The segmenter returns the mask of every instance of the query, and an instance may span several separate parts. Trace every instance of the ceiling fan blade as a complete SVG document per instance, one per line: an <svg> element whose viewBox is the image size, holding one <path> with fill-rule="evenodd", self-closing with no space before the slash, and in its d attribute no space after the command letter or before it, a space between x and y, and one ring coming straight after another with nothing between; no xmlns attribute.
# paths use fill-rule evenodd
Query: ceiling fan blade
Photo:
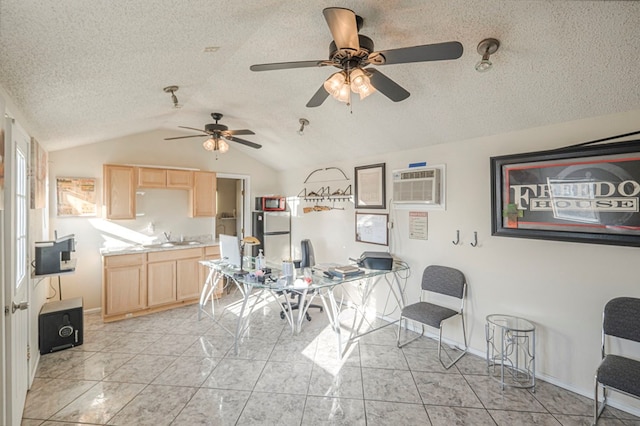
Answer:
<svg viewBox="0 0 640 426"><path fill-rule="evenodd" d="M256 64L250 66L250 70L255 71L265 71L285 69L291 69L313 67L318 67L322 66L333 65L333 63L329 61L323 60L310 60L308 61L282 62L278 63Z"/></svg>
<svg viewBox="0 0 640 426"><path fill-rule="evenodd" d="M199 137L207 137L210 135L206 134L201 134L203 135L197 135L183 136L166 138L163 140L172 140L188 138Z"/></svg>
<svg viewBox="0 0 640 426"><path fill-rule="evenodd" d="M398 102L410 97L410 93L392 80L377 70L375 69L369 68L364 70L370 74L370 79L372 86L393 101Z"/></svg>
<svg viewBox="0 0 640 426"><path fill-rule="evenodd" d="M205 134L206 135L208 135L208 133L204 130L190 127L182 126L177 126L180 128L188 129L201 132Z"/></svg>
<svg viewBox="0 0 640 426"><path fill-rule="evenodd" d="M243 130L228 130L222 133L225 135L230 135L228 136L237 135L255 135L255 133L253 131L245 129L241 129Z"/></svg>
<svg viewBox="0 0 640 426"><path fill-rule="evenodd" d="M350 49L356 51L360 49L356 16L352 10L344 8L332 7L323 9L323 14L331 32L334 41L338 49Z"/></svg>
<svg viewBox="0 0 640 426"><path fill-rule="evenodd" d="M242 139L231 136L227 138L225 138L225 139L242 144L253 148L259 149L263 146L262 145Z"/></svg>
<svg viewBox="0 0 640 426"><path fill-rule="evenodd" d="M375 52L370 55L370 63L380 65L398 64L405 63L429 61L450 60L460 58L463 52L463 48L462 44L456 41L448 42L387 50L385 51ZM384 60L377 64L376 57L380 53L384 58Z"/></svg>
<svg viewBox="0 0 640 426"><path fill-rule="evenodd" d="M325 89L323 84L308 102L305 107L317 107L321 105L329 95L329 94Z"/></svg>

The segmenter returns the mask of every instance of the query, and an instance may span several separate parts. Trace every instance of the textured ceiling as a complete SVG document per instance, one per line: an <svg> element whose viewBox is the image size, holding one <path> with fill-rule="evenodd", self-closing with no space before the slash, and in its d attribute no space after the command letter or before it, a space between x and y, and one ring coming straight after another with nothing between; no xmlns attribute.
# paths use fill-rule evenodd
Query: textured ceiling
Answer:
<svg viewBox="0 0 640 426"><path fill-rule="evenodd" d="M29 121L33 135L50 151L156 129L166 129L166 137L194 133L178 129L179 125L200 128L211 121L210 112L226 114L221 122L233 129L251 129L257 134L245 138L263 144L261 151L234 144L230 145L279 169L330 163L346 156L372 155L483 136L640 108L640 1L524 1L469 0L305 1L266 0L250 1L158 0L143 2L126 0L72 1L0 0L0 83ZM411 93L408 99L397 104L377 93L362 101L355 99L351 109L329 97L318 109L304 106L334 69L325 67L251 73L250 64L327 58L331 36L321 9L332 6L349 7L365 19L361 33L374 39L376 51L456 40L465 48L459 60L392 65L379 69ZM495 67L483 75L475 71L478 43L489 36L501 40L501 48L491 59ZM184 108L174 109L163 87L174 84L181 87L176 94ZM311 121L303 137L297 135L299 117ZM183 139L184 144L200 144L205 138ZM216 53L203 52L209 46L220 47Z"/></svg>

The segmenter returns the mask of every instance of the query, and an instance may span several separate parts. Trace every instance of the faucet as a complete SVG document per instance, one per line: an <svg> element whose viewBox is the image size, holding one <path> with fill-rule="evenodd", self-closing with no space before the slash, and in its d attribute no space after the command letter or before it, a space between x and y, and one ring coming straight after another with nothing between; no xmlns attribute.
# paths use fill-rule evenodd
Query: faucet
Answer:
<svg viewBox="0 0 640 426"><path fill-rule="evenodd" d="M167 242L169 242L171 239L171 232L163 232L163 234Z"/></svg>

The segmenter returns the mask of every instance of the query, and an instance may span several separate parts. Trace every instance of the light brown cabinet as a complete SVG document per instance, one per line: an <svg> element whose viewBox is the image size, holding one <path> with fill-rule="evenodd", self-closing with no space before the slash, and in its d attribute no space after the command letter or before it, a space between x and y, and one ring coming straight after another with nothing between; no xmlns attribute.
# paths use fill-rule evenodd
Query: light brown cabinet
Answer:
<svg viewBox="0 0 640 426"><path fill-rule="evenodd" d="M147 284L145 258L146 254L129 254L105 257L103 263L103 283L102 306L103 317L117 315L126 314L138 311L147 308Z"/></svg>
<svg viewBox="0 0 640 426"><path fill-rule="evenodd" d="M130 166L116 165L103 165L104 192L106 211L106 217L109 219L135 219L135 193L136 183L134 171L134 167Z"/></svg>
<svg viewBox="0 0 640 426"><path fill-rule="evenodd" d="M152 168L139 167L137 170L137 186L141 188L167 188L167 170L158 168Z"/></svg>
<svg viewBox="0 0 640 426"><path fill-rule="evenodd" d="M200 286L199 262L203 257L203 248L198 248L189 249L154 252L148 254L148 302L150 307L192 299L198 299Z"/></svg>
<svg viewBox="0 0 640 426"><path fill-rule="evenodd" d="M215 217L216 213L216 172L211 172L197 171L192 174L194 179L193 188L190 192L190 202L191 206L190 215L192 217Z"/></svg>
<svg viewBox="0 0 640 426"><path fill-rule="evenodd" d="M166 172L167 173L166 180L166 187L174 189L185 189L190 190L193 186L193 171L185 170L167 169Z"/></svg>
<svg viewBox="0 0 640 426"><path fill-rule="evenodd" d="M220 246L211 246L205 247L204 254L204 260L215 260L220 259ZM199 292L201 292L205 282L210 272L210 268L200 264L200 279ZM214 298L218 299L222 296L223 290L223 283L221 279L214 291Z"/></svg>
<svg viewBox="0 0 640 426"><path fill-rule="evenodd" d="M147 269L148 275L148 306L152 307L175 302L176 300L176 261L165 261L163 262L148 263Z"/></svg>
<svg viewBox="0 0 640 426"><path fill-rule="evenodd" d="M219 246L207 246L164 250L145 253L103 256L103 274L102 315L105 322L117 320L133 316L138 316L198 302L206 275L199 261L203 259L219 259Z"/></svg>

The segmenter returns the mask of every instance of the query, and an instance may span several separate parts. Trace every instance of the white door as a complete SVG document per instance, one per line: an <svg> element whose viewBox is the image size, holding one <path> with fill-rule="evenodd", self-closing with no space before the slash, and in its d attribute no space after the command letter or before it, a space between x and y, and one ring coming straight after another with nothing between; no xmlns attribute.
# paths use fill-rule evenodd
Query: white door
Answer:
<svg viewBox="0 0 640 426"><path fill-rule="evenodd" d="M5 164L5 219L4 223L5 249L5 318L6 396L6 419L10 425L20 425L29 382L28 342L29 332L29 316L28 307L29 295L27 231L28 227L28 199L29 195L27 182L29 138L22 128L9 119L5 126L6 131L5 138L6 149Z"/></svg>

